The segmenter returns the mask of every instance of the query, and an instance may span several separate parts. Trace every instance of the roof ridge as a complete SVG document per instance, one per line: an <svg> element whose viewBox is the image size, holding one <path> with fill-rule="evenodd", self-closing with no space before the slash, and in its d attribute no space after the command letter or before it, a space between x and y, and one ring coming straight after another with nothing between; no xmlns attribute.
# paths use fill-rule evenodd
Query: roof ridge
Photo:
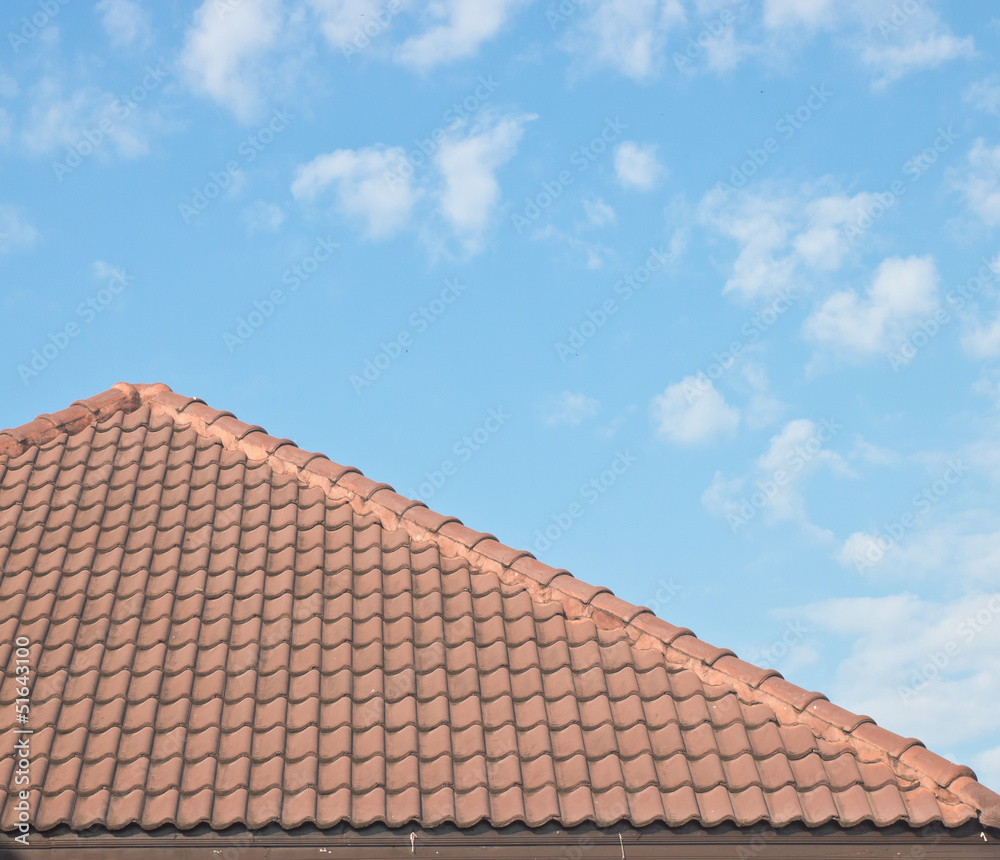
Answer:
<svg viewBox="0 0 1000 860"><path fill-rule="evenodd" d="M608 588L589 585L562 568L552 568L529 553L503 544L494 535L469 529L459 519L432 511L425 503L399 495L391 486L369 480L356 468L339 465L322 454L305 451L290 440L273 437L260 427L239 421L232 413L214 409L198 398L179 396L163 383L134 385L121 382L106 391L14 429L0 431L0 455L17 456L30 446L43 444L64 432L72 435L119 412L129 414L144 405L156 406L175 422L209 436L255 460L261 460L349 502L356 512L375 516L386 528L403 528L415 539L430 542L495 574L504 582L523 586L538 600L556 600L577 617L590 619L601 629L622 628L637 647L655 648L674 661L696 672L706 684L725 683L744 693L746 700L770 705L781 723L804 722L827 740L845 742L859 750L873 752L901 776L946 791L975 810L983 824L1000 828L1000 795L978 782L974 771L931 752L916 738L905 738L876 724L870 716L856 714L831 703L825 695L792 684L776 671L757 667L738 658L731 650L718 648L698 638L691 630L661 620L647 607L637 606L614 595Z"/></svg>
<svg viewBox="0 0 1000 860"><path fill-rule="evenodd" d="M163 391L171 390L165 385L161 384L133 386L127 383L116 383L112 388L91 397L75 401L71 406L51 414L42 414L31 421L18 427L0 431L0 455L17 456L29 447L46 443L62 433L73 434L80 432L100 420L105 419L119 412L127 414L139 409L144 401Z"/></svg>

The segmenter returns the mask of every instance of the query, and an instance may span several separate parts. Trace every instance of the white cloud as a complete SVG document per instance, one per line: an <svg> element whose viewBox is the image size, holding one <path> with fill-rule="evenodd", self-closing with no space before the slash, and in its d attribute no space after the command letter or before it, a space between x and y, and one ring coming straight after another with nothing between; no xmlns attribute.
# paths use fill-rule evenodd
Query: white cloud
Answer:
<svg viewBox="0 0 1000 860"><path fill-rule="evenodd" d="M225 191L226 197L231 198L237 197L245 186L248 180L246 171L239 167L231 174L232 180L229 186Z"/></svg>
<svg viewBox="0 0 1000 860"><path fill-rule="evenodd" d="M971 759L970 764L975 771L981 783L995 789L1000 788L1000 745L976 755Z"/></svg>
<svg viewBox="0 0 1000 860"><path fill-rule="evenodd" d="M623 187L644 190L651 190L665 172L656 157L656 146L652 144L639 144L633 141L625 141L618 146L615 153L614 164L618 181Z"/></svg>
<svg viewBox="0 0 1000 860"><path fill-rule="evenodd" d="M708 70L719 72L735 67L744 57L755 57L769 67L781 66L821 36L851 47L861 63L871 73L873 89L877 90L913 72L938 66L948 61L974 55L974 43L971 37L960 38L954 35L929 4L921 2L905 5L895 0L765 0L758 27L752 21L742 20L739 31L746 35L743 42L737 41L731 24L720 34L718 25L711 31L713 38L703 40Z"/></svg>
<svg viewBox="0 0 1000 860"><path fill-rule="evenodd" d="M285 218L284 212L278 205L258 200L244 209L243 213L249 233L264 232L274 232L279 229Z"/></svg>
<svg viewBox="0 0 1000 860"><path fill-rule="evenodd" d="M893 450L865 441L861 436L856 436L855 446L850 456L852 460L859 459L866 463L877 466L886 466L896 464L899 460L898 455Z"/></svg>
<svg viewBox="0 0 1000 860"><path fill-rule="evenodd" d="M37 238L37 231L35 227L24 220L14 206L7 204L0 204L0 254L8 253L16 250L27 249L33 246Z"/></svg>
<svg viewBox="0 0 1000 860"><path fill-rule="evenodd" d="M970 85L963 94L963 101L970 103L977 109L1000 116L1000 74L995 73Z"/></svg>
<svg viewBox="0 0 1000 860"><path fill-rule="evenodd" d="M147 47L152 43L150 15L139 3L132 0L100 0L95 7L100 14L104 29L113 47L131 47L142 48Z"/></svg>
<svg viewBox="0 0 1000 860"><path fill-rule="evenodd" d="M995 482L1000 483L1000 428L995 422L979 439L964 446L959 453L963 461L968 461L972 471L977 474L982 474ZM946 463L947 458L942 456L935 465L940 468L942 462ZM1000 530L1000 522L997 529Z"/></svg>
<svg viewBox="0 0 1000 860"><path fill-rule="evenodd" d="M995 592L973 592L949 602L930 601L908 594L873 597L838 598L787 610L789 617L800 618L817 633L824 631L850 641L849 654L836 668L834 688L827 691L831 699L853 711L869 715L901 735L918 737L930 748L948 752L955 744L995 737L997 726L995 716L1000 710L1000 690L994 681L1000 672L1000 596Z"/></svg>
<svg viewBox="0 0 1000 860"><path fill-rule="evenodd" d="M975 52L972 37L959 38L948 32L929 34L921 38L916 38L897 45L868 44L861 50L861 60L875 75L872 83L873 89L881 89L912 72L936 67L952 59L971 57Z"/></svg>
<svg viewBox="0 0 1000 860"><path fill-rule="evenodd" d="M961 342L964 350L972 357L978 359L991 358L1000 355L1000 316L984 324L973 318L968 321L969 329L962 335Z"/></svg>
<svg viewBox="0 0 1000 860"><path fill-rule="evenodd" d="M882 551L878 543L878 535L859 531L853 533L846 538L837 554L837 560L843 565L860 569L867 568L870 559L877 559L881 557Z"/></svg>
<svg viewBox="0 0 1000 860"><path fill-rule="evenodd" d="M661 66L668 34L686 19L683 6L678 0L598 0L585 6L591 12L571 31L565 45L586 63L599 67L610 67L631 78L641 80L651 77Z"/></svg>
<svg viewBox="0 0 1000 860"><path fill-rule="evenodd" d="M748 427L752 429L759 429L775 423L786 410L786 405L770 393L770 385L767 373L764 367L751 361L745 361L741 368L741 376L749 385L753 392L745 410L745 419Z"/></svg>
<svg viewBox="0 0 1000 860"><path fill-rule="evenodd" d="M347 216L362 218L366 223L366 236L373 238L382 238L397 232L406 225L418 196L410 181L412 171L407 170L406 155L402 147L375 146L356 150L342 149L317 157L307 164L299 167L291 187L292 195L298 200L312 200L330 186L334 187L338 210Z"/></svg>
<svg viewBox="0 0 1000 860"><path fill-rule="evenodd" d="M425 71L437 65L474 56L484 42L496 36L512 13L527 0L436 0L428 5L426 14L436 21L424 33L409 38L398 49L397 58L403 64Z"/></svg>
<svg viewBox="0 0 1000 860"><path fill-rule="evenodd" d="M830 296L804 323L803 331L807 338L822 346L849 353L864 355L887 351L897 346L919 322L932 316L938 307L938 273L931 257L910 257L905 259L889 257L880 264L865 297L852 290L839 291Z"/></svg>
<svg viewBox="0 0 1000 860"><path fill-rule="evenodd" d="M737 39L735 27L731 24L725 26L720 34L704 41L704 46L706 66L710 71L721 74L737 67L743 59L754 54L756 50L753 46ZM690 64L678 62L677 66L683 71L690 69Z"/></svg>
<svg viewBox="0 0 1000 860"><path fill-rule="evenodd" d="M241 0L239 4L221 3L216 0L205 0L200 8L195 11L192 24L186 32L180 62L193 88L225 106L241 121L250 121L262 111L260 91L268 74L264 56L277 46L284 23L284 8L281 0Z"/></svg>
<svg viewBox="0 0 1000 860"><path fill-rule="evenodd" d="M575 256L579 259L583 259L587 269L599 269L604 265L605 259L614 256L614 251L601 243L587 241L557 228L552 223L548 223L543 226L533 230L531 234L532 240L550 239L566 243L573 251L578 252Z"/></svg>
<svg viewBox="0 0 1000 860"><path fill-rule="evenodd" d="M874 201L874 194L860 193L851 197L841 194L835 194L809 201L804 205L808 225L792 239L792 246L803 264L816 269L830 271L838 269L849 248L845 227L854 223L861 212L867 210Z"/></svg>
<svg viewBox="0 0 1000 860"><path fill-rule="evenodd" d="M811 31L828 26L834 22L836 9L835 0L766 0L763 13L764 26L775 29L801 27Z"/></svg>
<svg viewBox="0 0 1000 860"><path fill-rule="evenodd" d="M95 260L91 265L91 271L93 276L96 280L105 281L112 278L121 278L123 271L121 267L117 267L102 260Z"/></svg>
<svg viewBox="0 0 1000 860"><path fill-rule="evenodd" d="M585 419L595 417L600 409L600 402L581 393L575 394L565 391L551 400L546 410L543 420L547 426L567 425L573 427L577 426Z"/></svg>
<svg viewBox="0 0 1000 860"><path fill-rule="evenodd" d="M754 393L745 408L746 425L752 429L760 429L775 424L786 411L786 404L779 399L764 393Z"/></svg>
<svg viewBox="0 0 1000 860"><path fill-rule="evenodd" d="M879 90L911 73L936 67L953 59L970 57L975 53L973 37L957 38L946 23L942 21L931 3L919 2L905 6L894 0L859 0L849 7L849 13L845 18L855 29L854 43L860 62L872 73L872 89Z"/></svg>
<svg viewBox="0 0 1000 860"><path fill-rule="evenodd" d="M378 33L391 21L392 15L409 5L409 0L397 0L392 6L397 12L390 12L390 5L383 0L308 0L320 19L322 32L330 44L338 48L352 40L358 32L372 38L365 28L379 27Z"/></svg>
<svg viewBox="0 0 1000 860"><path fill-rule="evenodd" d="M441 140L432 160L438 176L418 188L414 183L414 171L403 147L378 145L355 150L335 150L299 167L291 187L294 198L306 201L316 198L329 187L334 191L338 210L345 215L364 218L366 225L366 235L374 238L390 236L409 225L414 208L420 200L432 200L447 226L460 240L466 253L481 251L483 234L490 224L502 196L496 172L515 154L525 123L535 117L526 115L521 117L498 119L484 115L476 125L460 124ZM439 244L425 232L424 238Z"/></svg>
<svg viewBox="0 0 1000 860"><path fill-rule="evenodd" d="M977 303L972 303L968 311L961 315L966 326L961 339L962 346L966 353L977 359L991 358L1000 355L1000 314L990 319L983 319L987 315L980 310ZM984 258L983 264L974 277L980 285L989 285L1000 273L1000 255L991 261ZM979 393L996 394L996 382L984 379L975 384L974 389ZM988 293L993 291L987 286Z"/></svg>
<svg viewBox="0 0 1000 860"><path fill-rule="evenodd" d="M858 573L885 579L892 578L914 581L922 578L933 580L944 570L954 582L961 582L966 590L985 587L1000 590L1000 517L988 510L970 509L949 513L958 503L954 502L946 509L949 494L957 491L941 477L947 470L942 470L935 476L927 478L927 485L910 498L903 499L899 509L882 518L877 527L853 532L843 542L835 557L840 563ZM953 472L949 475L956 484L966 478ZM958 462L964 467L972 466L971 462L959 458ZM944 484L947 490L939 495Z"/></svg>
<svg viewBox="0 0 1000 860"><path fill-rule="evenodd" d="M34 156L48 155L63 148L75 148L83 142L97 158L107 158L109 147L122 157L134 158L148 153L149 128L160 120L154 109L130 110L122 117L122 110L127 107L116 97L92 87L79 88L64 98L61 83L55 76L45 76L29 92L31 106L23 122L20 138L27 152Z"/></svg>
<svg viewBox="0 0 1000 860"><path fill-rule="evenodd" d="M840 267L851 247L846 228L854 224L873 202L874 195L862 192L850 197L837 191L825 194L823 189L804 186L792 194L747 193L726 193L717 187L703 198L699 210L701 220L739 244L740 250L724 287L724 292L734 292L746 299L769 295L801 283L804 267L819 271L834 271Z"/></svg>
<svg viewBox="0 0 1000 860"><path fill-rule="evenodd" d="M849 466L840 454L822 446L841 428L831 422L817 423L809 419L797 419L790 422L777 434L771 438L768 450L757 459L756 466L760 473L769 475L785 469L794 477L787 485L792 488L802 476L810 475L821 466L826 466L834 473L841 476L853 476ZM803 505L794 492L783 493L779 492L768 506L778 519L798 519Z"/></svg>
<svg viewBox="0 0 1000 860"><path fill-rule="evenodd" d="M521 117L482 122L467 132L463 127L443 140L434 156L434 162L441 174L443 184L439 194L439 210L456 234L462 237L467 251L479 250L482 234L487 227L502 194L495 173L514 155L524 129L524 123L534 116Z"/></svg>
<svg viewBox="0 0 1000 860"><path fill-rule="evenodd" d="M593 226L598 227L615 222L616 218L615 209L600 198L593 199L585 198L583 204L588 223Z"/></svg>
<svg viewBox="0 0 1000 860"><path fill-rule="evenodd" d="M612 421L608 424L597 428L597 433L601 436L607 438L612 438L617 432L626 422L626 417L619 415L612 419Z"/></svg>
<svg viewBox="0 0 1000 860"><path fill-rule="evenodd" d="M23 125L22 140L30 154L41 155L50 153L61 146L71 146L79 140L82 126L90 122L96 112L95 95L79 89L68 98L63 98L59 82L52 76L41 79L31 92L31 107Z"/></svg>
<svg viewBox="0 0 1000 860"><path fill-rule="evenodd" d="M954 186L962 192L969 208L989 227L1000 226L1000 146L992 147L987 146L982 138L978 138L973 144L967 157L967 165L964 171L957 171L951 175Z"/></svg>
<svg viewBox="0 0 1000 860"><path fill-rule="evenodd" d="M727 404L724 398L707 378L689 376L676 383L669 385L662 393L652 397L651 410L657 433L663 438L678 445L691 446L708 443L718 436L732 434L737 428L740 418L739 410Z"/></svg>
<svg viewBox="0 0 1000 860"><path fill-rule="evenodd" d="M711 514L725 517L734 531L740 530L760 514L767 525L790 521L797 522L811 538L827 541L833 537L830 533L811 524L807 518L802 486L811 475L823 468L839 476L854 476L847 462L840 454L824 447L842 428L833 421L815 422L809 419L796 419L789 422L771 438L767 450L758 457L747 474L727 479L721 472L717 472L712 483L702 495L702 503Z"/></svg>

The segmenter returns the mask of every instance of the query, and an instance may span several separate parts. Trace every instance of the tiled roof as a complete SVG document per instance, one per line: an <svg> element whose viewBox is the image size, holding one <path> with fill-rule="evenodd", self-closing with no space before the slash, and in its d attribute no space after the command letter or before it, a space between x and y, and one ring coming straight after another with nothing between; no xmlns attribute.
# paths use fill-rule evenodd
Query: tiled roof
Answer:
<svg viewBox="0 0 1000 860"><path fill-rule="evenodd" d="M158 385L122 385L0 435L0 661L8 669L0 687L0 828L16 825L15 646L27 641L30 688L30 809L35 829L211 824L261 826L404 824L615 823L820 825L1000 823L1000 797L977 782L973 772L800 688L636 607L369 480L362 475Z"/></svg>

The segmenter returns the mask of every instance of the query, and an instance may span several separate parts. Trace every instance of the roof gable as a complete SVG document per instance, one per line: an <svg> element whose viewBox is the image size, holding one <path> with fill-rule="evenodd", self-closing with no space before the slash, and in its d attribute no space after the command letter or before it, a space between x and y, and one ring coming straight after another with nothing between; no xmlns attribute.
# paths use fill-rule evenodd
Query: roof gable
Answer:
<svg viewBox="0 0 1000 860"><path fill-rule="evenodd" d="M0 659L11 668L0 689L0 732L13 739L16 691L12 652L21 636L29 641L32 803L34 827L194 826L336 824L508 824L649 823L854 825L1000 823L1000 797L976 782L974 773L784 680L777 672L756 668L627 602L534 559L359 474L162 386L120 385L0 436ZM14 755L0 760L0 828L14 826Z"/></svg>

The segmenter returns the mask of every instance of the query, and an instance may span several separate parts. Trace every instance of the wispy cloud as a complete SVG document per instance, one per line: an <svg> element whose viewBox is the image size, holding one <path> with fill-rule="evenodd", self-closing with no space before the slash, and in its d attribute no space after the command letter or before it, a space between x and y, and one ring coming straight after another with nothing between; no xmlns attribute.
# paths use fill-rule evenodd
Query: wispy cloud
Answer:
<svg viewBox="0 0 1000 860"><path fill-rule="evenodd" d="M151 18L149 12L133 0L100 0L94 9L100 14L102 24L112 46L119 48L134 48L141 49L149 46L152 42Z"/></svg>
<svg viewBox="0 0 1000 860"><path fill-rule="evenodd" d="M317 197L327 189L332 188L337 210L347 217L361 219L365 224L365 233L370 238L382 238L394 234L407 225L412 209L418 198L418 192L413 186L410 172L399 169L406 163L406 154L402 147L385 147L380 145L356 150L340 149L317 157L307 164L299 167L291 187L292 194L296 199L308 201Z"/></svg>
<svg viewBox="0 0 1000 860"><path fill-rule="evenodd" d="M548 426L556 426L563 425L575 427L586 419L595 417L600 412L600 403L597 399L589 397L581 393L573 393L565 391L555 397L551 398L544 412L543 419L544 424Z"/></svg>
<svg viewBox="0 0 1000 860"><path fill-rule="evenodd" d="M639 144L633 141L625 141L618 146L615 152L614 165L619 183L624 187L647 191L652 189L664 175L664 169L657 159L656 154L657 147L653 144Z"/></svg>
<svg viewBox="0 0 1000 860"><path fill-rule="evenodd" d="M951 172L953 186L961 192L969 209L990 228L1000 225L1000 145L991 147L986 144L983 138L975 140L969 152L964 166Z"/></svg>
<svg viewBox="0 0 1000 860"><path fill-rule="evenodd" d="M443 140L434 157L434 162L441 175L441 186L438 193L440 213L462 241L467 251L473 252L479 250L484 233L502 196L496 172L513 157L524 131L524 123L534 118L532 115L499 119L488 117L470 127L462 126Z"/></svg>
<svg viewBox="0 0 1000 860"><path fill-rule="evenodd" d="M864 295L850 289L837 291L809 316L803 326L804 335L819 346L849 355L859 356L885 353L899 344L919 321L932 317L938 306L938 272L931 257L910 257L906 258L888 258L881 263Z"/></svg>
<svg viewBox="0 0 1000 860"><path fill-rule="evenodd" d="M496 36L516 10L531 0L438 0L427 7L427 15L433 22L424 32L409 38L398 48L397 59L402 63L424 72L435 66L474 56L482 44Z"/></svg>
<svg viewBox="0 0 1000 860"><path fill-rule="evenodd" d="M670 384L661 394L654 395L651 404L651 411L657 434L663 439L682 446L695 446L709 443L721 436L734 434L739 424L740 414L738 409L728 404L712 382L689 376L677 383Z"/></svg>
<svg viewBox="0 0 1000 860"><path fill-rule="evenodd" d="M15 206L8 204L0 204L0 254L29 249L35 244L38 236L37 230L33 225L26 221Z"/></svg>
<svg viewBox="0 0 1000 860"><path fill-rule="evenodd" d="M243 214L249 233L268 232L274 232L278 230L285 219L285 215L283 211L277 204L267 203L261 200L257 200L249 206L244 209Z"/></svg>
<svg viewBox="0 0 1000 860"><path fill-rule="evenodd" d="M728 195L717 188L707 194L700 203L699 212L702 222L738 244L739 250L724 287L724 292L732 292L746 299L769 295L801 282L804 274L810 270L831 272L839 269L851 247L845 228L856 221L871 204L874 196L864 192L849 196L825 183L818 186L804 185L792 192L765 190Z"/></svg>
<svg viewBox="0 0 1000 860"><path fill-rule="evenodd" d="M597 0L586 5L585 12L573 26L564 42L565 46L576 55L583 66L594 69L610 68L632 79L643 80L654 76L663 65L668 35L686 19L683 5L677 0Z"/></svg>
<svg viewBox="0 0 1000 860"><path fill-rule="evenodd" d="M263 111L262 91L267 87L271 70L267 55L278 46L285 27L285 11L281 0L242 0L238 3L205 0L195 12L192 22L185 35L179 62L193 88L227 108L241 121L250 122Z"/></svg>
<svg viewBox="0 0 1000 860"><path fill-rule="evenodd" d="M826 446L843 428L836 422L828 420L817 422L810 419L800 418L789 422L771 438L767 450L758 456L747 473L729 479L717 471L711 484L702 494L702 503L711 514L726 518L735 533L756 519L770 525L791 522L797 523L809 537L826 542L833 539L832 533L811 523L807 515L803 490L810 477L823 468L839 476L850 476L854 474L844 457Z"/></svg>
<svg viewBox="0 0 1000 860"><path fill-rule="evenodd" d="M969 85L963 93L963 101L970 104L977 109L996 115L1000 115L1000 74L994 73Z"/></svg>

